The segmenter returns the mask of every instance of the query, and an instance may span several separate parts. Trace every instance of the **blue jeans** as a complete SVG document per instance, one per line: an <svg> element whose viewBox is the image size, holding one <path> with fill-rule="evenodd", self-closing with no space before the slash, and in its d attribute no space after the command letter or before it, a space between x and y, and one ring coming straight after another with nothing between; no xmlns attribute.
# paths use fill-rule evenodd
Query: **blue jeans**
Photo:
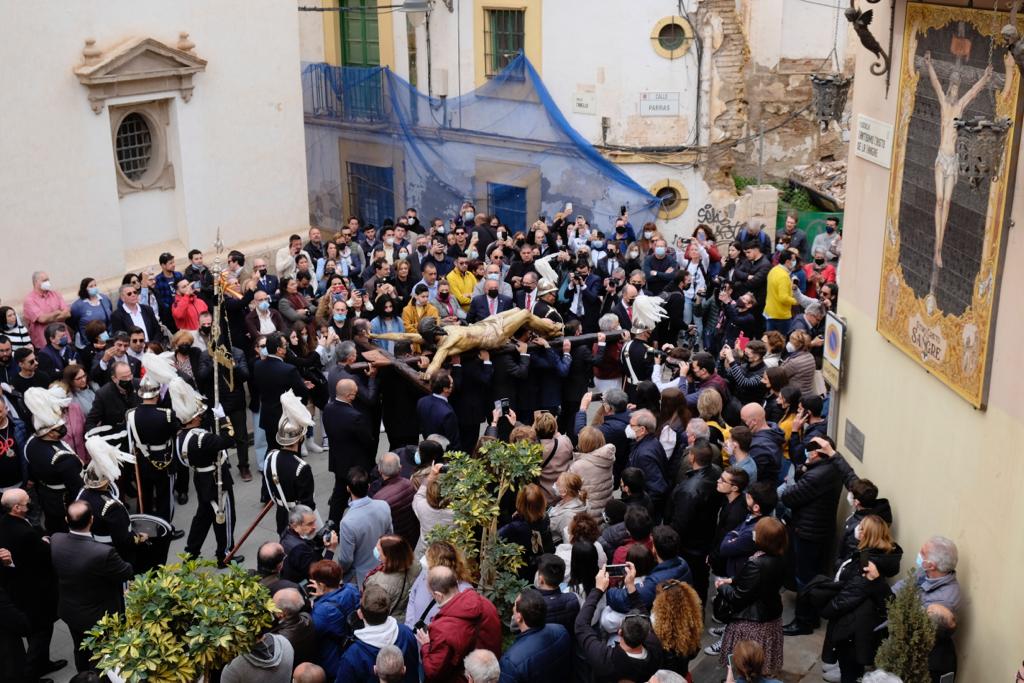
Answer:
<svg viewBox="0 0 1024 683"><path fill-rule="evenodd" d="M254 413L253 418L254 430L253 428L254 444L254 448L257 464L257 468L261 473L264 469L264 464L268 447L265 431L259 425L259 413Z"/></svg>

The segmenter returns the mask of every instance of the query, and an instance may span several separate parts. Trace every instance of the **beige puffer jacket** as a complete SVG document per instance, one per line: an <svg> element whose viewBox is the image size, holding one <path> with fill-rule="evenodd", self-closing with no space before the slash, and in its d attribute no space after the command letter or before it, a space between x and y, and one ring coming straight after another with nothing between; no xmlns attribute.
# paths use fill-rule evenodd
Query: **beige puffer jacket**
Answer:
<svg viewBox="0 0 1024 683"><path fill-rule="evenodd" d="M588 511L596 517L600 517L608 501L612 498L613 484L613 470L616 450L614 444L607 444L590 453L573 453L573 461L568 470L579 475L583 481L583 488L587 493L588 498L587 503Z"/></svg>
<svg viewBox="0 0 1024 683"><path fill-rule="evenodd" d="M547 500L549 506L560 500L560 496L556 496L554 492L554 486L559 475L568 470L573 457L573 450L572 443L567 436L557 433L553 439L543 439L539 441L542 448L542 462L548 460L547 464L541 472L538 483L545 492ZM554 446L555 450L554 454L551 453ZM557 446L553 445L557 440Z"/></svg>

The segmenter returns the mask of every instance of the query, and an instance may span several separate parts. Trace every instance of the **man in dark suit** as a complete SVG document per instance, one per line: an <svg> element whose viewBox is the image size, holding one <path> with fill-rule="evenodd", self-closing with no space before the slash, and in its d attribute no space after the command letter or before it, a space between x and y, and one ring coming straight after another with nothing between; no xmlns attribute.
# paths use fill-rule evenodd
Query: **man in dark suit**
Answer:
<svg viewBox="0 0 1024 683"><path fill-rule="evenodd" d="M431 380L431 395L420 398L417 404L416 411L420 435L425 438L433 434L440 434L447 438L453 448L457 448L460 441L458 418L449 401L454 389L454 380L447 370L439 370Z"/></svg>
<svg viewBox="0 0 1024 683"><path fill-rule="evenodd" d="M271 300L276 301L279 297L279 279L276 275L268 274L266 259L256 258L253 264L254 272L258 277L256 287L256 292L265 292L270 296Z"/></svg>
<svg viewBox="0 0 1024 683"><path fill-rule="evenodd" d="M485 400L489 395L494 370L489 351L479 350L476 356L469 354L452 359L452 375L455 381L455 388L449 400L456 414L461 444L451 444L450 448L463 450L468 453L473 451L480 433L480 424L490 415L491 405Z"/></svg>
<svg viewBox="0 0 1024 683"><path fill-rule="evenodd" d="M513 410L518 412L523 407L520 398L521 388L526 382L529 376L530 356L527 346L527 340L530 333L525 325L512 340L515 346L507 345L490 353L494 364L492 390L491 397L493 402L507 398ZM523 397L527 396L528 392L523 391Z"/></svg>
<svg viewBox="0 0 1024 683"><path fill-rule="evenodd" d="M253 353L253 345L260 336L265 336L275 331L282 333L286 331L285 321L279 311L271 307L271 295L266 292L257 290L252 297L256 307L245 315L244 322L249 341L246 351L248 355ZM233 343L238 344L233 339Z"/></svg>
<svg viewBox="0 0 1024 683"><path fill-rule="evenodd" d="M570 342L564 341L562 347L562 353L570 353L570 365L568 374L562 384L562 408L559 414L559 431L564 434L573 434L572 430L575 414L573 410L580 402L583 396L588 390L593 379L593 371L594 361L590 344L582 344L572 347ZM580 321L572 320L565 324L564 331L565 336L574 336L580 334Z"/></svg>
<svg viewBox="0 0 1024 683"><path fill-rule="evenodd" d="M496 314L513 308L513 301L511 297L501 295L499 291L500 283L494 280L486 280L484 284L484 294L474 297L471 302L467 318L467 322L471 324Z"/></svg>
<svg viewBox="0 0 1024 683"><path fill-rule="evenodd" d="M49 544L43 540L41 532L31 525L27 518L30 502L29 493L19 488L6 490L0 500L5 514L0 519L0 546L10 551L13 564L8 577L8 589L14 605L28 616L31 629L28 635L28 649L26 661L26 680L35 681L47 673L58 670L67 665L67 660L50 661L49 653L54 623L57 618L57 582L51 560Z"/></svg>
<svg viewBox="0 0 1024 683"><path fill-rule="evenodd" d="M352 379L341 379L336 386L335 400L329 402L324 410L323 419L324 430L328 438L329 447L328 468L335 476L335 485L329 501L329 519L338 522L348 503L346 474L350 468L357 465L369 471L373 467L375 456L373 432L378 431L354 405L358 392L357 384Z"/></svg>
<svg viewBox="0 0 1024 683"><path fill-rule="evenodd" d="M78 356L68 334L67 329L64 323L57 322L48 324L45 329L46 345L39 350L36 355L39 364L37 372L47 377L47 381L51 382L60 379L64 370L69 364L78 362Z"/></svg>
<svg viewBox="0 0 1024 683"><path fill-rule="evenodd" d="M74 645L76 670L83 671L92 669L89 652L80 649L85 632L93 627L105 614L124 612L123 583L131 579L134 573L131 565L120 557L112 546L95 541L91 536L92 514L90 506L85 501L75 501L68 507L67 518L69 533L58 533L51 537L51 555L59 586L58 616L68 625Z"/></svg>
<svg viewBox="0 0 1024 683"><path fill-rule="evenodd" d="M124 332L129 333L134 326L144 329L146 341L157 341L163 337L159 322L152 307L139 303L139 294L136 286L128 284L120 286L120 299L111 316L109 333L113 336L117 332Z"/></svg>
<svg viewBox="0 0 1024 683"><path fill-rule="evenodd" d="M279 448L276 438L278 425L282 412L280 397L290 389L300 398L306 398L308 391L313 386L311 382L303 380L297 367L283 361L288 348L285 336L279 332L275 332L266 337L267 356L255 364L253 373L255 388L259 392L260 403L259 427L264 431L269 449Z"/></svg>
<svg viewBox="0 0 1024 683"><path fill-rule="evenodd" d="M632 327L632 306L638 294L638 290L633 284L626 284L623 288L620 300L613 306L611 312L615 314L619 319L621 329L629 331Z"/></svg>
<svg viewBox="0 0 1024 683"><path fill-rule="evenodd" d="M137 393L139 381L132 376L131 366L125 362L114 362L111 371L111 380L96 393L93 405L86 419L86 432L100 426L110 426L109 434L123 433L117 444L121 451L127 451L126 412L140 404L141 400Z"/></svg>
<svg viewBox="0 0 1024 683"><path fill-rule="evenodd" d="M564 294L560 295L567 310L566 319L580 319L584 333L592 333L597 331L597 322L600 315L601 303L601 278L590 273L590 263L580 260L564 285Z"/></svg>
<svg viewBox="0 0 1024 683"><path fill-rule="evenodd" d="M106 348L102 353L98 353L94 356L90 372L90 379L101 387L106 385L110 379L113 366L118 362L127 363L131 370L132 378L141 379L142 369L140 360L128 354L130 339L128 332L121 331L112 334Z"/></svg>

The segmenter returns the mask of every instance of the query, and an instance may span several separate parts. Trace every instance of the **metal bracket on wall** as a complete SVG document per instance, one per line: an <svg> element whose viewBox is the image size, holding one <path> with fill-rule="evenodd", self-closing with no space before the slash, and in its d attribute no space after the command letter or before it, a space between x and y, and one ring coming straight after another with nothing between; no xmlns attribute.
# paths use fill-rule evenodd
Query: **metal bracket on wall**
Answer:
<svg viewBox="0 0 1024 683"><path fill-rule="evenodd" d="M874 16L874 9L863 11L858 8L855 0L850 0L850 7L845 10L845 16L852 25L862 45L877 57L877 61L870 67L870 71L873 75L880 76L885 75L886 98L888 96L891 80L891 57L894 39L895 9L896 0L890 0L889 43L886 51L871 32L869 28ZM869 4L878 4L882 0L864 0Z"/></svg>

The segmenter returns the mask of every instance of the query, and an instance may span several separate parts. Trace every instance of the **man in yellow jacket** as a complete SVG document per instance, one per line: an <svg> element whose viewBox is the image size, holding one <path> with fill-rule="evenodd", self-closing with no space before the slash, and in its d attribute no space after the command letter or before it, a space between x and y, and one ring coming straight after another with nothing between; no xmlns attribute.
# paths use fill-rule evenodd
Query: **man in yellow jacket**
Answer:
<svg viewBox="0 0 1024 683"><path fill-rule="evenodd" d="M447 274L446 278L450 286L450 293L456 299L463 310L468 312L469 306L473 295L473 291L477 284L477 280L473 273L468 270L468 256L461 255L456 258L455 267Z"/></svg>
<svg viewBox="0 0 1024 683"><path fill-rule="evenodd" d="M766 331L776 330L784 335L788 336L792 315L792 307L798 304L792 292L793 287L792 274L799 265L799 256L793 248L781 252L779 263L770 270L767 279L767 292L764 313L766 320Z"/></svg>

